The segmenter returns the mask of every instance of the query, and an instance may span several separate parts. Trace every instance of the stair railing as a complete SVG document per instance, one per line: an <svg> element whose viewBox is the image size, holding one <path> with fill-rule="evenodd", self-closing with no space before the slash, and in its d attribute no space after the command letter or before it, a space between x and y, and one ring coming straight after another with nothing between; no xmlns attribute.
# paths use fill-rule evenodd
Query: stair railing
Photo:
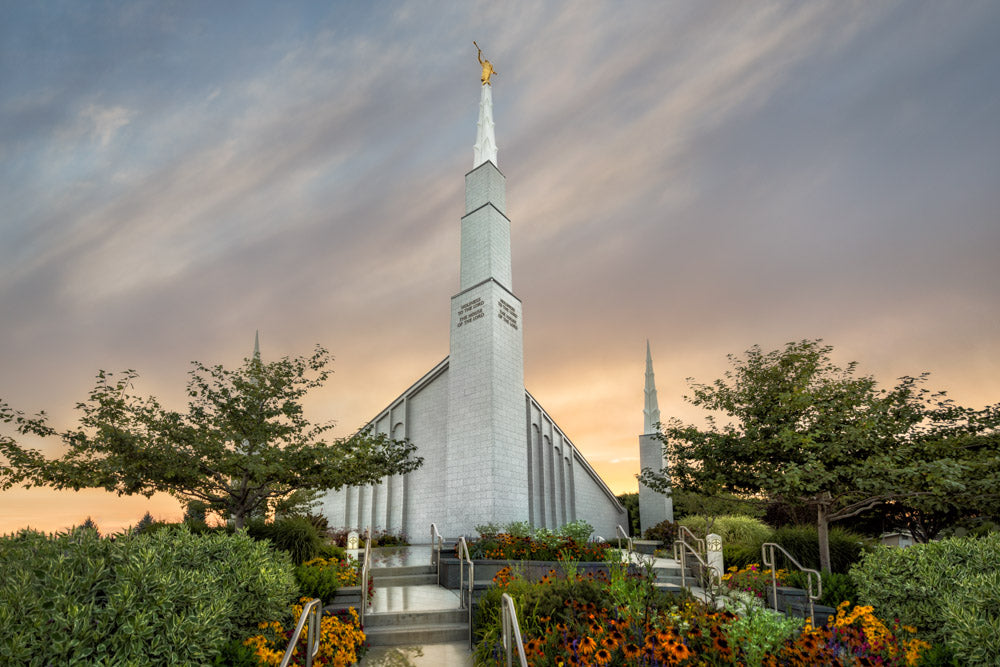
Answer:
<svg viewBox="0 0 1000 667"><path fill-rule="evenodd" d="M312 599L304 605L296 627L291 637L287 648L280 663L279 667L286 667L290 664L295 648L307 621L308 623L307 642L305 660L306 667L312 667L314 656L318 653L320 646L320 618L322 611L322 604L320 599Z"/></svg>
<svg viewBox="0 0 1000 667"><path fill-rule="evenodd" d="M506 667L512 667L512 648L516 645L521 667L527 667L528 665L513 599L505 592L501 597L502 619L502 640L506 655Z"/></svg>
<svg viewBox="0 0 1000 667"><path fill-rule="evenodd" d="M690 549L692 543L698 547L697 552L692 549L692 553L703 554L707 553L705 540L696 536L685 526L681 525L678 531L678 537L673 546L674 560L680 560L680 552L682 551L677 542L685 542ZM685 540L685 533L690 539L690 541Z"/></svg>
<svg viewBox="0 0 1000 667"><path fill-rule="evenodd" d="M628 534L620 524L616 526L616 534L618 541L618 548L621 549L621 538L625 538L628 552L630 554L634 551L634 547L632 538Z"/></svg>
<svg viewBox="0 0 1000 667"><path fill-rule="evenodd" d="M778 611L777 598L777 583L775 549L779 550L799 570L807 574L807 592L809 603L809 615L810 623L814 622L815 604L822 598L822 581L820 573L816 570L802 566L787 550L775 543L764 543L761 548L763 565L771 570L773 611ZM813 575L815 575L817 583L817 592L814 596L812 587Z"/></svg>
<svg viewBox="0 0 1000 667"><path fill-rule="evenodd" d="M709 587L713 585L713 577L715 580L714 584L721 585L721 574L707 564L707 563L692 546L683 539L679 539L674 542L675 554L675 560L680 561L681 571L681 586L687 588L686 580L687 576L687 566L686 564L687 552L691 553L702 567L702 572L707 574L707 585L705 585L706 592L708 592Z"/></svg>
<svg viewBox="0 0 1000 667"><path fill-rule="evenodd" d="M459 592L461 605L468 608L468 620L470 640L470 649L474 648L473 643L472 629L473 623L473 607L474 575L474 563L471 557L465 537L461 536L458 541L457 550L460 561L460 583ZM464 596L464 572L466 563L469 569L468 601Z"/></svg>
<svg viewBox="0 0 1000 667"><path fill-rule="evenodd" d="M438 580L440 580L441 553L443 546L443 539L438 530L436 524L432 522L430 525L432 552L432 561L431 565L436 565Z"/></svg>
<svg viewBox="0 0 1000 667"><path fill-rule="evenodd" d="M361 598L360 621L363 626L364 619L369 602L369 591L368 580L370 575L371 563L371 544L370 531L366 529L365 536L365 546L361 572Z"/></svg>

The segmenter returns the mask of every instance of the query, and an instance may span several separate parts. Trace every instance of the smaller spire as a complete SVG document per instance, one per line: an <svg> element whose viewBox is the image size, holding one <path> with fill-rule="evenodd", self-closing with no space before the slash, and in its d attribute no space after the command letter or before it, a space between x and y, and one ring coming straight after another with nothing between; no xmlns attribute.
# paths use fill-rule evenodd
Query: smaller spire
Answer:
<svg viewBox="0 0 1000 667"><path fill-rule="evenodd" d="M255 330L255 337L253 355L253 359L259 362L260 358L259 335L259 330Z"/></svg>
<svg viewBox="0 0 1000 667"><path fill-rule="evenodd" d="M656 433L656 424L661 422L656 389L649 342L647 338L646 370L645 373L645 398L643 414L644 416L644 434Z"/></svg>

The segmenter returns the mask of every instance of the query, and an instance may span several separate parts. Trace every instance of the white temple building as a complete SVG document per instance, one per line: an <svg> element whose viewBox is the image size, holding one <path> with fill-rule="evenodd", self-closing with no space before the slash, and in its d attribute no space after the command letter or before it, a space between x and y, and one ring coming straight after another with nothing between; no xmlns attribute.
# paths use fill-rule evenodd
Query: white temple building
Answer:
<svg viewBox="0 0 1000 667"><path fill-rule="evenodd" d="M492 112L492 88L487 79L482 86L473 168L466 175L465 215L461 219L460 286L451 300L450 353L372 419L369 426L392 437L411 441L424 461L420 469L405 475L386 478L380 485L353 487L327 493L320 507L332 526L402 531L413 541L423 541L433 521L444 536L474 535L477 524L525 521L536 527L554 528L579 518L588 521L605 539L614 537L617 525L628 526L626 511L583 455L524 386L522 306L512 284L510 222L506 215L505 178L497 165L497 150Z"/></svg>

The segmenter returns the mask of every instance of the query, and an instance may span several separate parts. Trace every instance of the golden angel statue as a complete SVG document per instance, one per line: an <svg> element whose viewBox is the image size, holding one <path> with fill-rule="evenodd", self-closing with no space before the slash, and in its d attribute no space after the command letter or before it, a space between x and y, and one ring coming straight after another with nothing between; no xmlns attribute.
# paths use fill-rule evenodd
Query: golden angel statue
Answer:
<svg viewBox="0 0 1000 667"><path fill-rule="evenodd" d="M478 44L474 41L474 46L476 46L478 52L477 57L479 62L482 67L482 71L481 80L483 85L491 85L490 78L493 75L498 75L490 61L482 58L482 51L478 46Z"/></svg>

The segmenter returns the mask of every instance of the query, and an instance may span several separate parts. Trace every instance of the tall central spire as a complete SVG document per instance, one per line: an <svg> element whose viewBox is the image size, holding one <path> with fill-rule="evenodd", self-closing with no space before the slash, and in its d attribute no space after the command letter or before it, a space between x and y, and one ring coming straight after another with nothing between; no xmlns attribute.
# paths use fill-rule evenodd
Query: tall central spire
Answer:
<svg viewBox="0 0 1000 667"><path fill-rule="evenodd" d="M492 86L487 82L483 82L477 127L477 138L474 147L474 160L473 169L490 160L497 166L497 148L495 136L495 127L493 117Z"/></svg>
<svg viewBox="0 0 1000 667"><path fill-rule="evenodd" d="M644 426L643 434L651 434L656 432L656 424L660 422L660 416L650 349L649 342L647 339L647 348L645 378L645 398L643 414L644 416Z"/></svg>

